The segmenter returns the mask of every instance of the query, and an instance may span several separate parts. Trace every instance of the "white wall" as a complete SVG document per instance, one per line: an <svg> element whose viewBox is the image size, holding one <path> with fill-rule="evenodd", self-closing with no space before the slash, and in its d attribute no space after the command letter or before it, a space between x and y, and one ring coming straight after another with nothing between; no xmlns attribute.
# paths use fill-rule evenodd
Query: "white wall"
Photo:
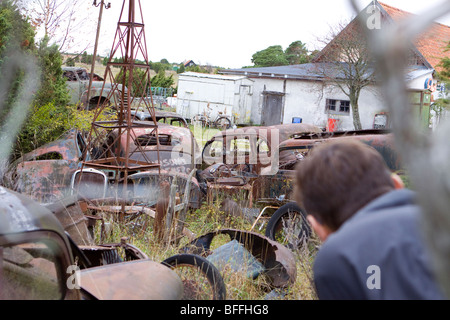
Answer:
<svg viewBox="0 0 450 320"><path fill-rule="evenodd" d="M348 114L332 114L328 115L326 112L326 99L346 100L350 100L339 88L327 86L323 91L320 102L315 104L315 108L311 105L312 117L313 124L314 124L320 127L326 127L328 118L338 119L338 130L354 130L355 128L353 122L352 108ZM379 90L376 86L368 86L361 91L358 103L359 109L359 113L362 129L372 129L375 115L379 113L388 111L387 105L384 103ZM310 85L312 91L318 87L316 83L315 85Z"/></svg>
<svg viewBox="0 0 450 320"><path fill-rule="evenodd" d="M328 87L323 89L321 82L301 80L279 79L270 79L254 78L254 92L252 102L251 120L256 124L260 124L263 104L263 97L262 93L264 90L269 91L284 92L284 102L283 123L291 123L293 117L302 117L302 122L325 128L327 124L328 116L325 110L326 99L349 100L349 98L339 89ZM359 101L360 118L363 129L371 129L373 126L374 115L381 112L387 111L387 107L383 102L378 89L372 86L362 90ZM350 110L350 115L337 115L332 117L339 119L339 130L354 130L352 114Z"/></svg>
<svg viewBox="0 0 450 320"><path fill-rule="evenodd" d="M283 92L284 80L272 79L251 78L254 80L253 87L253 93L251 105L251 112L250 119L252 123L256 124L260 124L261 120L263 100L263 96L262 91L268 91Z"/></svg>

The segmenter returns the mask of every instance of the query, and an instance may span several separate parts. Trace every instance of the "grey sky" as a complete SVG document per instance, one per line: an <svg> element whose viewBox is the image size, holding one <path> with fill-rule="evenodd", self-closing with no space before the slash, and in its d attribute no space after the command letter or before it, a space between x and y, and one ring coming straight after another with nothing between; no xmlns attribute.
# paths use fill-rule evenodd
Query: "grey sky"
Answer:
<svg viewBox="0 0 450 320"><path fill-rule="evenodd" d="M347 0L315 0L311 1L277 0L229 0L225 1L195 0L188 1L174 0L157 1L141 0L146 28L147 49L150 61L159 61L164 58L172 62L181 62L190 58L198 63L223 67L236 68L252 64L250 59L254 53L273 45L280 45L285 49L291 43L299 39L306 44L310 50L321 48L316 39L325 35L330 27L341 21L349 21L355 14ZM111 48L123 0L109 0L113 6L104 12L98 53L102 55L108 54ZM432 6L447 0L383 0L384 3L412 13L419 14ZM446 15L438 21L450 26L450 15ZM361 8L369 4L372 0L357 0ZM98 16L98 9L89 10L90 15ZM96 33L92 32L92 44Z"/></svg>

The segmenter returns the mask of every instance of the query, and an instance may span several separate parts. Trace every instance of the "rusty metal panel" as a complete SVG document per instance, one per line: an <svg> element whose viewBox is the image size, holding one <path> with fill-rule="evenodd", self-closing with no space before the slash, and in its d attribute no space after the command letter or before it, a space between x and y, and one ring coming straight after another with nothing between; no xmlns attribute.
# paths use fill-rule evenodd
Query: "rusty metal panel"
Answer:
<svg viewBox="0 0 450 320"><path fill-rule="evenodd" d="M186 184L190 176L184 173L161 170L161 172L155 171L148 171L134 174L129 176L129 178L133 183L134 198L137 199L145 200L153 204L157 201L160 191L159 185L160 181L166 181L170 184L177 182L177 191L179 194L183 194ZM200 208L203 198L199 183L195 177L192 177L190 184L190 195L189 206L192 208Z"/></svg>
<svg viewBox="0 0 450 320"><path fill-rule="evenodd" d="M177 274L169 268L159 263L148 260L137 260L133 261L113 264L81 270L81 276L80 283L82 288L87 291L95 297L102 300L177 300L182 298L184 288L183 284Z"/></svg>
<svg viewBox="0 0 450 320"><path fill-rule="evenodd" d="M63 160L44 160L40 161L35 161L23 162L18 165L16 169L17 179L18 177L18 191L28 195L37 201L45 203L54 201L63 197L68 194L68 189L70 185L71 177L75 169L71 169L74 165L71 161Z"/></svg>
<svg viewBox="0 0 450 320"><path fill-rule="evenodd" d="M260 234L254 232L231 229L221 229L201 236L182 249L186 252L205 255L210 254L210 246L214 237L220 234L226 234L230 236L231 240L236 240L240 242L256 259L262 263L265 268L264 272L268 277L272 286L278 288L283 288L293 284L296 280L297 272L295 258L292 252L282 245Z"/></svg>
<svg viewBox="0 0 450 320"><path fill-rule="evenodd" d="M292 139L287 140L280 144L280 155L282 150L286 150L298 148L310 149L314 147L314 145L328 140L345 139L356 139L371 146L377 150L383 157L390 170L395 171L403 169L401 158L395 147L393 134L386 130L363 130L359 131L336 132L332 133L328 132L311 135L311 134L302 135Z"/></svg>

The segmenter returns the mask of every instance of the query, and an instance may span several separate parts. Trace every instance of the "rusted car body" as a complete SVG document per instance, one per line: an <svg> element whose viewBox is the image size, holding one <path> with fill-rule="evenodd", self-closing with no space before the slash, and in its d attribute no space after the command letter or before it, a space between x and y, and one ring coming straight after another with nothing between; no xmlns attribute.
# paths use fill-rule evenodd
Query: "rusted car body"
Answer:
<svg viewBox="0 0 450 320"><path fill-rule="evenodd" d="M54 201L70 194L70 187L73 174L81 168L80 159L85 148L86 144L82 136L79 132L72 130L62 137L62 138L38 148L18 159L12 166L17 178L18 185L16 191L26 194L39 201L45 203ZM83 179L90 180L91 184L103 184L104 178L95 170L85 174Z"/></svg>
<svg viewBox="0 0 450 320"><path fill-rule="evenodd" d="M144 259L84 269L80 270L75 262L75 247L54 214L49 210L25 196L0 187L0 261L0 299L18 299L22 300L63 299L71 300L90 299L181 299L183 292L183 285L181 280L175 272L159 263Z"/></svg>
<svg viewBox="0 0 450 320"><path fill-rule="evenodd" d="M264 267L263 273L267 276L270 285L275 288L285 288L291 285L295 282L297 274L296 263L293 253L282 245L260 234L254 232L232 229L221 229L216 231L208 233L199 237L183 248L184 252L207 256L211 254L210 246L214 238L218 235L228 235L231 240L236 240L244 246L257 260L261 262Z"/></svg>
<svg viewBox="0 0 450 320"><path fill-rule="evenodd" d="M281 142L297 134L312 133L318 133L322 130L315 126L307 124L284 124L264 127L247 127L223 131L216 135L205 144L202 154L202 170L198 173L197 178L200 184L206 192L208 201L213 200L218 194L242 198L243 202L241 206L252 208L255 200L254 182L261 174L272 175L278 171L278 149Z"/></svg>
<svg viewBox="0 0 450 320"><path fill-rule="evenodd" d="M145 171L133 174L127 178L132 182L133 188L133 199L141 201L149 205L155 205L161 195L160 184L161 181L167 181L170 185L175 184L176 186L176 191L179 195L183 195L187 181L190 181L190 186L189 207L194 208L199 208L203 200L204 193L202 191L198 181L195 177L189 178L189 175L185 173L162 170L160 171L155 170L151 171Z"/></svg>
<svg viewBox="0 0 450 320"><path fill-rule="evenodd" d="M318 133L322 130L315 126L307 124L284 124L264 127L247 127L223 131L216 135L205 144L202 154L203 166L206 167L205 174L207 175L216 169L217 165L225 164L232 169L240 168L246 172L258 175L263 174L263 168L278 169L277 164L273 162L277 160L278 148L281 142L297 134L308 133Z"/></svg>
<svg viewBox="0 0 450 320"><path fill-rule="evenodd" d="M179 300L183 298L183 284L175 272L171 270L163 264L148 260L138 260L127 262L114 264L85 269L81 271L80 278L84 290L101 300Z"/></svg>
<svg viewBox="0 0 450 320"><path fill-rule="evenodd" d="M160 168L167 171L185 173L189 173L194 167L200 156L200 149L189 128L172 126L164 123L158 123L158 142L151 129L135 127L131 131L133 138L127 141L127 136L123 134L119 136L119 130L112 131L108 137L107 147L114 144L117 146L120 142L120 150L128 150L129 159L139 162L148 163L160 163ZM120 156L120 154L114 154L112 156Z"/></svg>
<svg viewBox="0 0 450 320"><path fill-rule="evenodd" d="M305 157L314 146L325 141L340 139L355 139L363 142L376 149L383 157L390 170L394 172L400 171L403 169L401 160L395 148L393 134L386 130L375 130L368 130L337 132L324 132L312 134L304 134L298 135L281 143L279 147L279 170L273 175L261 175L255 180L254 191L254 197L258 199L277 200L288 201L293 199L292 195L294 184L295 165Z"/></svg>
<svg viewBox="0 0 450 320"><path fill-rule="evenodd" d="M183 127L188 128L188 124L185 118L178 114L174 112L158 110L156 110L155 115L156 121L159 123L164 123L169 124L173 126L179 126ZM131 110L131 115L136 119L143 121L153 121L152 117L148 111Z"/></svg>
<svg viewBox="0 0 450 320"><path fill-rule="evenodd" d="M114 182L116 178L116 172L107 168L96 170L87 166L82 166L81 160L87 144L81 133L74 130L69 132L60 139L40 147L18 159L13 165L17 177L18 185L17 191L24 193L41 202L48 203L71 194L75 185L82 184L89 186L89 191L85 196L98 198L106 196L105 179L109 182ZM137 127L131 131L135 138L128 147L130 159L150 163L160 163L161 170L169 172L171 176L180 173L179 181L195 167L195 163L201 162L200 149L190 130L183 126L174 126L164 123L158 123L159 153L157 148L156 137L150 134L151 130ZM87 151L86 161L100 156L108 146L121 143L120 150L127 150L127 142L126 135L119 136L118 131L112 131L106 139L104 145ZM169 119L183 123L183 118L173 114L157 111L155 116L162 121ZM122 156L113 153L111 156ZM130 171L130 174L139 173ZM79 169L83 169L81 175Z"/></svg>

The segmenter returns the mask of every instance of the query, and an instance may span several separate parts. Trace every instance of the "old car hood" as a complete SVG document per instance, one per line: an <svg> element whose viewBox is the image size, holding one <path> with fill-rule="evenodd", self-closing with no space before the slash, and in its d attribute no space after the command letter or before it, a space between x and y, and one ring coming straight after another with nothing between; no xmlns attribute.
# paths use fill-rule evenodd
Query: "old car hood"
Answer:
<svg viewBox="0 0 450 320"><path fill-rule="evenodd" d="M98 299L105 300L177 300L182 298L183 292L183 285L180 279L176 273L166 266L162 264L149 260L136 260L90 268L81 270L80 284L82 288Z"/></svg>

